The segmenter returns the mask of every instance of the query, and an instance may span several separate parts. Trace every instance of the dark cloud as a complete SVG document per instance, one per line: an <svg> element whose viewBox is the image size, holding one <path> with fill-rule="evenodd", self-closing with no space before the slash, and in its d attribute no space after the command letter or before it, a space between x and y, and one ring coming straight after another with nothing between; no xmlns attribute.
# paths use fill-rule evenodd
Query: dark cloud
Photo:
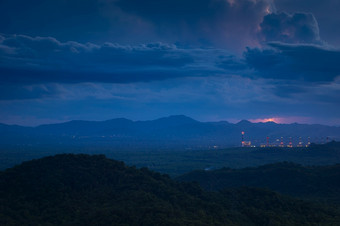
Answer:
<svg viewBox="0 0 340 226"><path fill-rule="evenodd" d="M266 42L275 41L279 41L287 43L320 43L320 39L318 23L312 13L300 13L288 14L284 12L280 13L275 13L269 14L264 17L263 21L260 25L262 34Z"/></svg>
<svg viewBox="0 0 340 226"><path fill-rule="evenodd" d="M324 47L326 46L310 45L302 45L286 44L277 42L268 44L269 48L262 49L258 48L248 48L244 55L245 59L249 66L257 71L258 76L266 78L290 80L296 80L314 82L326 82L333 81L336 77L340 75L340 50Z"/></svg>
<svg viewBox="0 0 340 226"><path fill-rule="evenodd" d="M339 12L340 8L340 1L336 0L322 0L324 1L316 0L275 0L275 4L278 10L292 13L295 12L309 12L313 14L317 20L319 25L320 31L320 37L328 43L339 47L340 43L339 37L340 35L340 29L335 29L339 26L340 22Z"/></svg>
<svg viewBox="0 0 340 226"><path fill-rule="evenodd" d="M75 40L79 42L102 42L106 41L124 43L141 43L158 41L167 42L179 42L197 46L204 45L241 50L247 45L253 45L257 43L256 33L263 16L273 11L275 7L272 0L164 0L160 1L154 0L88 0L84 1L78 0L37 0L33 3L22 0L3 0L0 4L0 32L7 34L25 34L31 36L50 36L55 37L59 40Z"/></svg>
<svg viewBox="0 0 340 226"><path fill-rule="evenodd" d="M1 0L0 5L0 32L10 34L27 34L33 36L50 36L57 37L61 40L78 40L82 41L97 37L99 33L103 35L103 32L108 31L110 24L106 17L102 13L103 4L97 0L36 0L32 1L18 0Z"/></svg>
<svg viewBox="0 0 340 226"><path fill-rule="evenodd" d="M154 26L157 33L161 35L166 35L180 41L189 41L193 43L197 42L205 44L217 44L220 46L225 46L242 48L246 45L252 45L257 42L256 37L258 24L262 21L263 16L273 11L275 7L272 0L243 0L239 1L229 0L165 0L161 1L149 0L142 1L136 0L117 0L114 4L125 13L134 15L150 23Z"/></svg>
<svg viewBox="0 0 340 226"><path fill-rule="evenodd" d="M261 22L264 36L267 41L302 42L313 42L318 41L318 27L314 15L321 25L321 31L325 28L321 36L327 39L338 40L339 29L335 29L340 19L336 16L340 6L337 0L326 0L321 3L315 0L274 0L258 0L147 0L143 1L137 0L88 0L84 1L78 0L36 0L32 2L21 0L1 0L0 5L0 32L7 34L26 34L33 37L38 36L51 36L63 41L70 40L75 40L82 43L86 42L101 43L106 41L124 43L141 43L158 41L171 43L178 42L197 46L199 45L219 47L224 47L241 52L245 46L254 46L258 44L258 34ZM276 13L276 8L289 13ZM312 12L310 13L295 13L297 12Z"/></svg>
<svg viewBox="0 0 340 226"><path fill-rule="evenodd" d="M217 63L216 61L217 66L218 66L232 73L239 72L243 72L243 71L248 69L248 65L246 63L243 59L240 59L235 56L230 55L228 56L219 56Z"/></svg>
<svg viewBox="0 0 340 226"><path fill-rule="evenodd" d="M56 82L66 83L71 82L129 82L158 80L175 77L186 76L196 76L209 71L211 65L207 64L203 66L198 62L210 56L212 50L196 49L189 49L179 48L175 45L156 43L132 46L126 46L109 43L100 46L89 43L85 44L74 42L62 42L50 37L39 37L33 38L28 36L18 35L4 37L0 35L0 82L33 83Z"/></svg>

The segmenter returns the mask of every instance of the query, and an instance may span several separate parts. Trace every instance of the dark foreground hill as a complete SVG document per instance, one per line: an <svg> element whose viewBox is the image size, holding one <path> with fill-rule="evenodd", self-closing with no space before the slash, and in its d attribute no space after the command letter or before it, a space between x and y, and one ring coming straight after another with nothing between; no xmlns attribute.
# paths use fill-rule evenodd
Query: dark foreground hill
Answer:
<svg viewBox="0 0 340 226"><path fill-rule="evenodd" d="M250 187L265 188L284 194L306 199L322 201L336 203L340 204L340 164L329 166L304 166L292 163L285 162L266 165L258 167L239 169L234 169L226 168L210 171L194 171L178 177L178 181L196 181L204 188L210 190L220 190L228 188L236 188L244 186Z"/></svg>
<svg viewBox="0 0 340 226"><path fill-rule="evenodd" d="M146 168L138 169L126 166L121 162L108 159L101 155L93 156L64 154L23 163L23 164L0 173L0 225L340 225L339 210L290 198L270 191L258 189L234 189L221 192L207 192L201 189L197 184L177 182L164 175L150 171Z"/></svg>

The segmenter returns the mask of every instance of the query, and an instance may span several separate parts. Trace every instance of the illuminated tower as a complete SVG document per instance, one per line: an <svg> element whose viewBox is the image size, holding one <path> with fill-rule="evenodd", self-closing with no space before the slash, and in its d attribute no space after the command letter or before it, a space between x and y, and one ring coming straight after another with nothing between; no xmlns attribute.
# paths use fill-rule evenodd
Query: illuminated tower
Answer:
<svg viewBox="0 0 340 226"><path fill-rule="evenodd" d="M302 147L302 137L299 137L299 140L298 147Z"/></svg>
<svg viewBox="0 0 340 226"><path fill-rule="evenodd" d="M242 136L241 146L244 147L244 131L241 132Z"/></svg>
<svg viewBox="0 0 340 226"><path fill-rule="evenodd" d="M281 137L280 147L284 147L283 137Z"/></svg>
<svg viewBox="0 0 340 226"><path fill-rule="evenodd" d="M289 144L286 146L291 148L292 146L293 148L292 141L292 137L289 137Z"/></svg>
<svg viewBox="0 0 340 226"><path fill-rule="evenodd" d="M267 136L266 139L266 146L269 147L269 136Z"/></svg>
<svg viewBox="0 0 340 226"><path fill-rule="evenodd" d="M310 146L311 142L310 141L310 137L308 137L308 142L306 146L306 147Z"/></svg>

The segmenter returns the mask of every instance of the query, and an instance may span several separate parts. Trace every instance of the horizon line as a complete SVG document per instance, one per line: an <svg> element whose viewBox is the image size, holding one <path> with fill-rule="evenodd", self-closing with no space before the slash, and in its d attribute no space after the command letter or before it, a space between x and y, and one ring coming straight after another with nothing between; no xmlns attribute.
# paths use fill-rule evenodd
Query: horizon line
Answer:
<svg viewBox="0 0 340 226"><path fill-rule="evenodd" d="M119 117L107 119L99 120L74 119L66 120L46 120L51 122L49 122L33 125L26 125L18 123L12 123L0 122L0 124L11 126L29 127L33 128L41 126L50 125L62 124L71 122L75 121L92 122L103 122L120 119L128 120L134 122L141 122L154 121L162 119L164 119L172 117L185 117L192 120L202 123L220 123L224 122L235 125L240 123L243 122L248 122L252 124L262 124L273 123L279 125L289 125L293 124L308 125L317 125L333 127L340 127L340 125L335 125L316 123L305 123L297 122L285 123L277 122L274 120L266 120L269 119L273 119L275 118L255 119L251 119L231 120L235 122L233 122L226 120L218 120L214 121L212 120L208 121L204 120L198 120L188 116L186 115L181 114L177 115L171 115L162 117L154 118L156 119L135 120L124 117ZM265 120L263 121L258 121L260 120Z"/></svg>

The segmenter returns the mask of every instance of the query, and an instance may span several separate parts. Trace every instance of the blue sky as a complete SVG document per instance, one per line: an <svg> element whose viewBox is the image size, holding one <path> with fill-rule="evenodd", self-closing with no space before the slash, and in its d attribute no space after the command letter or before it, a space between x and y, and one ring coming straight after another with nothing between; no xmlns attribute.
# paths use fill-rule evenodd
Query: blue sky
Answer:
<svg viewBox="0 0 340 226"><path fill-rule="evenodd" d="M316 123L340 126L340 30L336 28L340 21L340 2L335 0L318 1L314 0L159 0L37 0L33 1L13 0L2 0L0 4L0 122L31 126L77 119L86 120L103 120L121 117L137 120L153 119L170 115L183 114L202 121L215 121L224 120L236 122L242 119L257 121L273 120L280 123Z"/></svg>

